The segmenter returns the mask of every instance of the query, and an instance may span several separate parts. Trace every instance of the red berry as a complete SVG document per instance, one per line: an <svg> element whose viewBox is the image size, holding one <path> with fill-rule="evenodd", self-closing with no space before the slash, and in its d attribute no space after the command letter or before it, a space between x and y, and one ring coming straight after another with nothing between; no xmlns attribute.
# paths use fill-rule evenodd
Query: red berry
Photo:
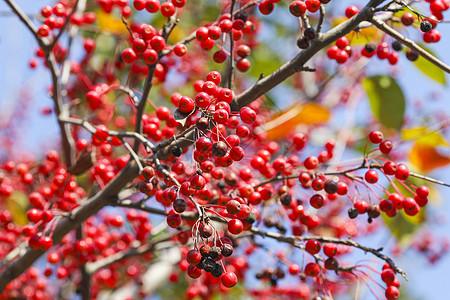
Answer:
<svg viewBox="0 0 450 300"><path fill-rule="evenodd" d="M213 60L217 63L222 63L227 59L227 55L223 50L220 50L216 51L213 55Z"/></svg>
<svg viewBox="0 0 450 300"><path fill-rule="evenodd" d="M349 18L353 17L355 15L359 12L359 9L355 6L354 5L347 7L347 8L345 12L346 17Z"/></svg>
<svg viewBox="0 0 450 300"><path fill-rule="evenodd" d="M389 286L395 279L396 278L395 273L392 269L388 268L387 268L383 270L381 274L381 279Z"/></svg>
<svg viewBox="0 0 450 300"><path fill-rule="evenodd" d="M202 258L202 256L200 252L196 250L190 250L187 255L187 260L190 265L195 265L199 264Z"/></svg>
<svg viewBox="0 0 450 300"><path fill-rule="evenodd" d="M310 199L310 205L315 208L318 209L322 207L325 203L325 200L323 196L319 194L314 194Z"/></svg>
<svg viewBox="0 0 450 300"><path fill-rule="evenodd" d="M247 124L252 124L256 119L256 114L254 110L249 107L243 107L240 111L240 117L243 122Z"/></svg>
<svg viewBox="0 0 450 300"><path fill-rule="evenodd" d="M241 220L237 219L233 219L228 222L228 231L233 234L236 235L242 232L243 230L243 224Z"/></svg>
<svg viewBox="0 0 450 300"><path fill-rule="evenodd" d="M143 10L144 8L145 10L146 2L148 1L144 0L134 0L133 3L134 8L139 11Z"/></svg>
<svg viewBox="0 0 450 300"><path fill-rule="evenodd" d="M346 36L339 38L336 42L336 46L341 49L344 50L345 50L346 47L349 46L349 41Z"/></svg>
<svg viewBox="0 0 450 300"><path fill-rule="evenodd" d="M291 264L290 266L289 264L289 269L288 269L290 274L293 275L297 275L300 271L300 266L296 264Z"/></svg>
<svg viewBox="0 0 450 300"><path fill-rule="evenodd" d="M407 166L403 164L398 164L397 167L397 169L395 173L395 177L399 180L406 180L409 176L409 170Z"/></svg>
<svg viewBox="0 0 450 300"><path fill-rule="evenodd" d="M321 249L321 244L316 240L308 240L305 245L305 250L312 255L319 253Z"/></svg>
<svg viewBox="0 0 450 300"><path fill-rule="evenodd" d="M290 13L296 17L301 17L305 13L307 8L305 3L302 1L297 0L295 1L294 1L290 4L289 9Z"/></svg>
<svg viewBox="0 0 450 300"><path fill-rule="evenodd" d="M305 267L305 271L304 271L306 276L315 277L317 277L320 273L320 266L316 263L310 262L312 263L308 263Z"/></svg>
<svg viewBox="0 0 450 300"><path fill-rule="evenodd" d="M326 256L331 257L335 256L337 252L337 248L336 244L332 243L326 243L323 248L323 251Z"/></svg>
<svg viewBox="0 0 450 300"><path fill-rule="evenodd" d="M388 286L388 287L385 292L385 297L386 295L387 300L395 300L399 299L400 293L397 287L393 286Z"/></svg>
<svg viewBox="0 0 450 300"><path fill-rule="evenodd" d="M409 26L413 24L415 20L415 16L411 13L409 12L405 12L401 17L401 23L406 26Z"/></svg>
<svg viewBox="0 0 450 300"><path fill-rule="evenodd" d="M384 154L389 154L393 147L392 142L389 140L384 140L384 141L380 143L380 151Z"/></svg>
<svg viewBox="0 0 450 300"><path fill-rule="evenodd" d="M180 226L182 221L182 219L180 215L178 214L169 214L167 218L167 222L170 228L176 228Z"/></svg>
<svg viewBox="0 0 450 300"><path fill-rule="evenodd" d="M188 276L194 279L199 278L201 276L202 272L202 270L193 265L189 265L187 272Z"/></svg>
<svg viewBox="0 0 450 300"><path fill-rule="evenodd" d="M167 120L170 116L171 113L169 108L165 106L161 106L157 108L156 113L157 117L162 121L163 121Z"/></svg>
<svg viewBox="0 0 450 300"><path fill-rule="evenodd" d="M428 187L423 185L418 187L417 186L416 191L417 195L421 197L426 197L428 196L430 191Z"/></svg>
<svg viewBox="0 0 450 300"><path fill-rule="evenodd" d="M236 62L236 67L240 72L245 72L249 69L251 64L249 60L246 58L242 58Z"/></svg>
<svg viewBox="0 0 450 300"><path fill-rule="evenodd" d="M174 52L176 56L180 57L184 56L187 52L187 48L186 45L182 44L178 44L173 47L173 52Z"/></svg>
<svg viewBox="0 0 450 300"><path fill-rule="evenodd" d="M373 184L377 182L378 180L378 173L374 170L370 170L365 173L365 180L369 183Z"/></svg>
<svg viewBox="0 0 450 300"><path fill-rule="evenodd" d="M262 0L259 4L258 8L261 13L261 14L266 15L270 14L273 10L274 9L274 5L271 0Z"/></svg>
<svg viewBox="0 0 450 300"><path fill-rule="evenodd" d="M311 157L306 158L304 162L305 169L306 168L310 170L315 169L318 165L319 162L317 157L313 156L309 156Z"/></svg>
<svg viewBox="0 0 450 300"><path fill-rule="evenodd" d="M142 55L142 57L145 63L149 65L155 64L158 60L158 53L153 49L147 49Z"/></svg>
<svg viewBox="0 0 450 300"><path fill-rule="evenodd" d="M50 33L51 30L49 26L45 24L42 24L38 29L37 34L41 37L47 37Z"/></svg>
<svg viewBox="0 0 450 300"><path fill-rule="evenodd" d="M191 98L186 96L182 96L180 99L179 104L179 110L184 113L189 113L193 111L195 107L195 102Z"/></svg>
<svg viewBox="0 0 450 300"><path fill-rule="evenodd" d="M225 287L230 288L236 285L238 280L236 274L233 272L226 272L226 273L222 275L221 280L222 283Z"/></svg>
<svg viewBox="0 0 450 300"><path fill-rule="evenodd" d="M158 35L157 35L153 37L152 37L150 41L151 47L156 51L160 51L164 49L165 45L165 41L163 37Z"/></svg>
<svg viewBox="0 0 450 300"><path fill-rule="evenodd" d="M122 59L127 63L132 63L136 60L137 56L135 52L132 48L126 48L122 53Z"/></svg>
<svg viewBox="0 0 450 300"><path fill-rule="evenodd" d="M373 131L369 133L369 138L372 144L378 144L382 142L383 138L383 134L379 131Z"/></svg>
<svg viewBox="0 0 450 300"><path fill-rule="evenodd" d="M209 33L208 28L205 27L201 27L197 29L196 34L196 39L199 41L204 41L208 39L209 37Z"/></svg>
<svg viewBox="0 0 450 300"><path fill-rule="evenodd" d="M170 2L163 2L165 3L161 4L160 10L162 15L167 18L171 17L175 12L175 6Z"/></svg>
<svg viewBox="0 0 450 300"><path fill-rule="evenodd" d="M361 200L354 203L354 207L358 212L359 214L363 214L367 212L369 207L368 203L366 201L362 200Z"/></svg>
<svg viewBox="0 0 450 300"><path fill-rule="evenodd" d="M317 12L319 9L321 4L319 0L306 0L305 2L307 10L312 13Z"/></svg>

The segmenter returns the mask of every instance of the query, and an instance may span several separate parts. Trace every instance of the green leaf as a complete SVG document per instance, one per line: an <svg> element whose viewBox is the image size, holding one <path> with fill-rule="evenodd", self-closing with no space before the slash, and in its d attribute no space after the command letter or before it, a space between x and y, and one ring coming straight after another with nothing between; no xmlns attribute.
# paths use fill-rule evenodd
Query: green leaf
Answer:
<svg viewBox="0 0 450 300"><path fill-rule="evenodd" d="M364 79L363 84L370 102L373 113L380 123L389 128L400 130L402 126L405 107L405 99L402 90L394 78L383 75L369 77Z"/></svg>
<svg viewBox="0 0 450 300"><path fill-rule="evenodd" d="M266 76L272 73L278 69L283 63L279 56L277 55L266 46L262 45L256 48L252 53L251 57L252 63L248 73L249 74L257 78L259 78L262 73Z"/></svg>
<svg viewBox="0 0 450 300"><path fill-rule="evenodd" d="M416 217L422 219L424 218L425 210L423 207L419 213L419 214L413 217L406 215L403 210L398 212L396 216L392 218L388 217L383 213L382 214L383 220L386 225L390 231L401 245L405 247L409 245L414 234L420 227L421 224L418 224L411 219Z"/></svg>
<svg viewBox="0 0 450 300"><path fill-rule="evenodd" d="M420 56L419 57L414 63L414 64L422 73L430 78L435 81L443 85L446 85L446 79L445 72L440 68L430 62L424 58ZM424 46L420 45L422 48L431 54L436 57L436 55L430 50Z"/></svg>
<svg viewBox="0 0 450 300"><path fill-rule="evenodd" d="M16 191L8 197L6 199L6 205L8 209L12 214L14 223L18 225L23 225L28 224L28 221L26 215L29 204L28 198L26 194L22 192Z"/></svg>

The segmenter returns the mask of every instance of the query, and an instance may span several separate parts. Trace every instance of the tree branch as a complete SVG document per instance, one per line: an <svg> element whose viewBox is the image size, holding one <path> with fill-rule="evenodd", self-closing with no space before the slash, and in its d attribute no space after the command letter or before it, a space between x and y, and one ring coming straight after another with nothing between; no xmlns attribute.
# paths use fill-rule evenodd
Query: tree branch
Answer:
<svg viewBox="0 0 450 300"><path fill-rule="evenodd" d="M407 280L406 273L400 268L399 268L391 258L381 253L382 250L370 248L362 245L349 238L350 239L342 239L331 237L318 237L314 236L308 237L299 237L291 235L285 235L278 233L261 231L261 230L253 226L250 231L255 234L264 237L269 237L277 240L283 242L290 244L295 244L299 241L316 240L322 243L332 243L345 245L360 249L367 253L371 253L381 259L387 262L389 265L395 272L400 274Z"/></svg>
<svg viewBox="0 0 450 300"><path fill-rule="evenodd" d="M253 101L272 89L297 72L302 70L302 66L319 51L339 38L351 32L357 25L363 21L368 21L372 19L374 8L384 2L384 0L371 0L357 15L333 28L327 32L311 42L310 47L302 51L296 56L270 75L257 81L252 87L239 94L236 99L238 104L239 109L249 104Z"/></svg>
<svg viewBox="0 0 450 300"><path fill-rule="evenodd" d="M138 167L134 161L130 161L124 169L102 190L97 193L80 206L74 209L69 216L63 217L59 220L57 225L54 229L52 237L53 241L53 245L59 243L64 236L79 226L88 218L96 213L105 206L113 202L113 200L117 198L117 194L131 181L138 175ZM0 274L0 293L2 293L9 282L16 278L21 274L37 260L41 256L45 253L45 251L28 249L25 253L19 254L19 258L7 266Z"/></svg>
<svg viewBox="0 0 450 300"><path fill-rule="evenodd" d="M30 31L39 44L40 46L48 44L48 40L43 40L37 33L38 29L37 28L28 16L28 15L24 13L20 7L12 0L5 0L6 3L14 12Z"/></svg>
<svg viewBox="0 0 450 300"><path fill-rule="evenodd" d="M153 84L152 82L157 63L159 62L159 58L158 61L149 67L149 70L144 84L144 88L142 96L140 101L137 107L136 119L135 132L139 133L140 135L142 132L142 118L147 100L149 94ZM140 142L136 140L133 149L137 152L139 148Z"/></svg>
<svg viewBox="0 0 450 300"><path fill-rule="evenodd" d="M342 239L331 237L320 237L314 236L306 237L302 237L290 235L284 235L280 233L270 232L263 231L256 227L252 227L249 231L253 234L274 239L278 241L290 244L297 247L299 241L316 240L322 243L332 243L346 245L360 249L367 253L371 253L381 259L387 262L394 271L402 275L407 280L406 273L400 268L399 268L391 258L381 253L382 250L370 248L362 245L350 239ZM119 206L139 209L151 213L167 216L166 211L148 207L138 202L133 202L129 200L123 200L116 205ZM180 215L183 219L192 220L196 220L199 216L194 212L186 212ZM225 223L226 221L214 215L209 216L209 218L220 223Z"/></svg>
<svg viewBox="0 0 450 300"><path fill-rule="evenodd" d="M448 73L450 73L450 67L440 60L422 48L411 40L405 37L397 31L389 26L384 22L374 16L370 21L372 24L382 31L391 36L406 46L410 48L427 60L443 70Z"/></svg>

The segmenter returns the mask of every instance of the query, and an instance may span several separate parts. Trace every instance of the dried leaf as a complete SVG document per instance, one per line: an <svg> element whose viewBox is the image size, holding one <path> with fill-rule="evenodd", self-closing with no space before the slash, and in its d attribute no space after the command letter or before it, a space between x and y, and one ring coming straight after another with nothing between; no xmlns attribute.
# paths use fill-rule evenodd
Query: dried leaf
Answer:
<svg viewBox="0 0 450 300"><path fill-rule="evenodd" d="M182 112L178 109L176 109L174 113L174 119L184 127L186 123L188 118L192 113L184 113Z"/></svg>
<svg viewBox="0 0 450 300"><path fill-rule="evenodd" d="M315 103L305 103L307 104L297 103L280 114L275 116L263 125L259 127L259 130L265 131L269 139L276 140L284 137L292 131L297 126L301 124L312 124L326 122L330 116L330 111L325 107Z"/></svg>
<svg viewBox="0 0 450 300"><path fill-rule="evenodd" d="M102 30L118 34L128 34L127 28L120 18L116 17L112 14L107 13L101 10L100 10L98 11L97 12L97 21L99 29Z"/></svg>
<svg viewBox="0 0 450 300"><path fill-rule="evenodd" d="M415 127L413 128L409 128L403 129L401 133L404 140L413 140L417 143L434 147L435 146L448 146L449 144L440 132L436 131L431 131L426 127Z"/></svg>
<svg viewBox="0 0 450 300"><path fill-rule="evenodd" d="M415 143L412 148L409 154L409 158L412 164L413 164L419 169L424 172L428 172L436 168L445 166L450 163L450 156L440 154L435 147L425 144L419 143Z"/></svg>

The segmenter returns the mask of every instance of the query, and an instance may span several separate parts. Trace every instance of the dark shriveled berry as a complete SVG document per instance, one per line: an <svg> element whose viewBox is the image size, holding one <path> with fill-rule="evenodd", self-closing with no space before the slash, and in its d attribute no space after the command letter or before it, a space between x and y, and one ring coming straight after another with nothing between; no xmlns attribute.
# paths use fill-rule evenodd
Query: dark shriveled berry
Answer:
<svg viewBox="0 0 450 300"><path fill-rule="evenodd" d="M306 29L305 29L304 33L304 37L308 40L312 40L315 39L317 35L315 29L311 27L310 27Z"/></svg>
<svg viewBox="0 0 450 300"><path fill-rule="evenodd" d="M375 43L371 42L368 42L365 46L365 50L369 53L371 53L375 51L377 47Z"/></svg>
<svg viewBox="0 0 450 300"><path fill-rule="evenodd" d="M251 212L249 216L248 216L243 220L250 224L253 224L256 220L256 214L253 212Z"/></svg>
<svg viewBox="0 0 450 300"><path fill-rule="evenodd" d="M265 218L264 221L264 225L268 228L270 228L274 226L275 225L275 221L273 217L269 216Z"/></svg>
<svg viewBox="0 0 450 300"><path fill-rule="evenodd" d="M215 246L214 246L210 248L209 252L209 256L213 259L221 258L219 257L222 255L221 250L219 247Z"/></svg>
<svg viewBox="0 0 450 300"><path fill-rule="evenodd" d="M332 257L328 258L325 262L325 268L329 270L336 270L338 267L338 262L335 258Z"/></svg>
<svg viewBox="0 0 450 300"><path fill-rule="evenodd" d="M218 157L222 157L226 155L228 147L227 147L226 143L222 141L218 141L217 143L214 143L211 151L214 156Z"/></svg>
<svg viewBox="0 0 450 300"><path fill-rule="evenodd" d="M285 273L279 266L276 270L275 276L279 279L281 279L285 277Z"/></svg>
<svg viewBox="0 0 450 300"><path fill-rule="evenodd" d="M224 257L228 257L232 255L233 251L234 250L232 245L228 244L227 245L226 243L222 245L221 250L222 254Z"/></svg>
<svg viewBox="0 0 450 300"><path fill-rule="evenodd" d="M401 43L398 41L393 41L392 44L392 49L396 51L401 51L403 47Z"/></svg>
<svg viewBox="0 0 450 300"><path fill-rule="evenodd" d="M196 123L196 127L200 130L202 131L206 131L209 127L209 121L206 117L202 117L198 119L197 119Z"/></svg>
<svg viewBox="0 0 450 300"><path fill-rule="evenodd" d="M206 258L209 256L209 252L211 248L210 246L205 244L205 245L202 246L199 251L200 251L201 255Z"/></svg>
<svg viewBox="0 0 450 300"><path fill-rule="evenodd" d="M283 234L286 233L287 230L286 229L284 226L283 222L281 221L279 221L275 223L275 226L277 229L278 230Z"/></svg>
<svg viewBox="0 0 450 300"><path fill-rule="evenodd" d="M202 238L208 238L213 234L213 230L212 226L211 226L207 224L204 224L200 226L199 231Z"/></svg>
<svg viewBox="0 0 450 300"><path fill-rule="evenodd" d="M235 19L240 19L245 22L247 21L248 16L247 12L243 11L240 11L235 14Z"/></svg>
<svg viewBox="0 0 450 300"><path fill-rule="evenodd" d="M178 157L182 155L182 151L183 151L178 145L174 147L171 150L172 154L177 157Z"/></svg>
<svg viewBox="0 0 450 300"><path fill-rule="evenodd" d="M309 47L309 43L308 39L307 39L304 37L300 37L297 41L297 46L301 49L307 49Z"/></svg>
<svg viewBox="0 0 450 300"><path fill-rule="evenodd" d="M324 189L326 193L331 194L333 194L337 192L338 188L338 184L333 180L327 180L324 185Z"/></svg>
<svg viewBox="0 0 450 300"><path fill-rule="evenodd" d="M176 202L173 203L173 207L176 212L178 213L182 213L186 210L187 206L187 204L185 200L180 198L174 201Z"/></svg>
<svg viewBox="0 0 450 300"><path fill-rule="evenodd" d="M216 263L213 259L208 258L203 261L203 267L206 272L211 272L215 269Z"/></svg>
<svg viewBox="0 0 450 300"><path fill-rule="evenodd" d="M354 219L358 216L358 212L355 208L351 208L348 210L348 214L349 218Z"/></svg>
<svg viewBox="0 0 450 300"><path fill-rule="evenodd" d="M380 215L380 209L378 205L370 205L368 210L368 214L370 218L374 219L379 217Z"/></svg>
<svg viewBox="0 0 450 300"><path fill-rule="evenodd" d="M428 31L432 30L432 25L430 21L426 20L425 20L421 22L420 27L421 31L424 32L430 32Z"/></svg>
<svg viewBox="0 0 450 300"><path fill-rule="evenodd" d="M290 207L291 205L292 199L291 195L290 195L286 193L284 194L280 197L280 201L282 205L286 207Z"/></svg>
<svg viewBox="0 0 450 300"><path fill-rule="evenodd" d="M408 60L412 61L416 61L418 59L419 55L419 54L411 49L408 49L406 53L406 56Z"/></svg>
<svg viewBox="0 0 450 300"><path fill-rule="evenodd" d="M206 259L207 258L202 256L202 258L199 264L198 264L195 266L199 269L204 269L204 264L203 264Z"/></svg>
<svg viewBox="0 0 450 300"><path fill-rule="evenodd" d="M224 271L222 266L220 264L216 264L215 267L215 268L211 273L212 276L216 278L218 278L222 276L223 272Z"/></svg>

